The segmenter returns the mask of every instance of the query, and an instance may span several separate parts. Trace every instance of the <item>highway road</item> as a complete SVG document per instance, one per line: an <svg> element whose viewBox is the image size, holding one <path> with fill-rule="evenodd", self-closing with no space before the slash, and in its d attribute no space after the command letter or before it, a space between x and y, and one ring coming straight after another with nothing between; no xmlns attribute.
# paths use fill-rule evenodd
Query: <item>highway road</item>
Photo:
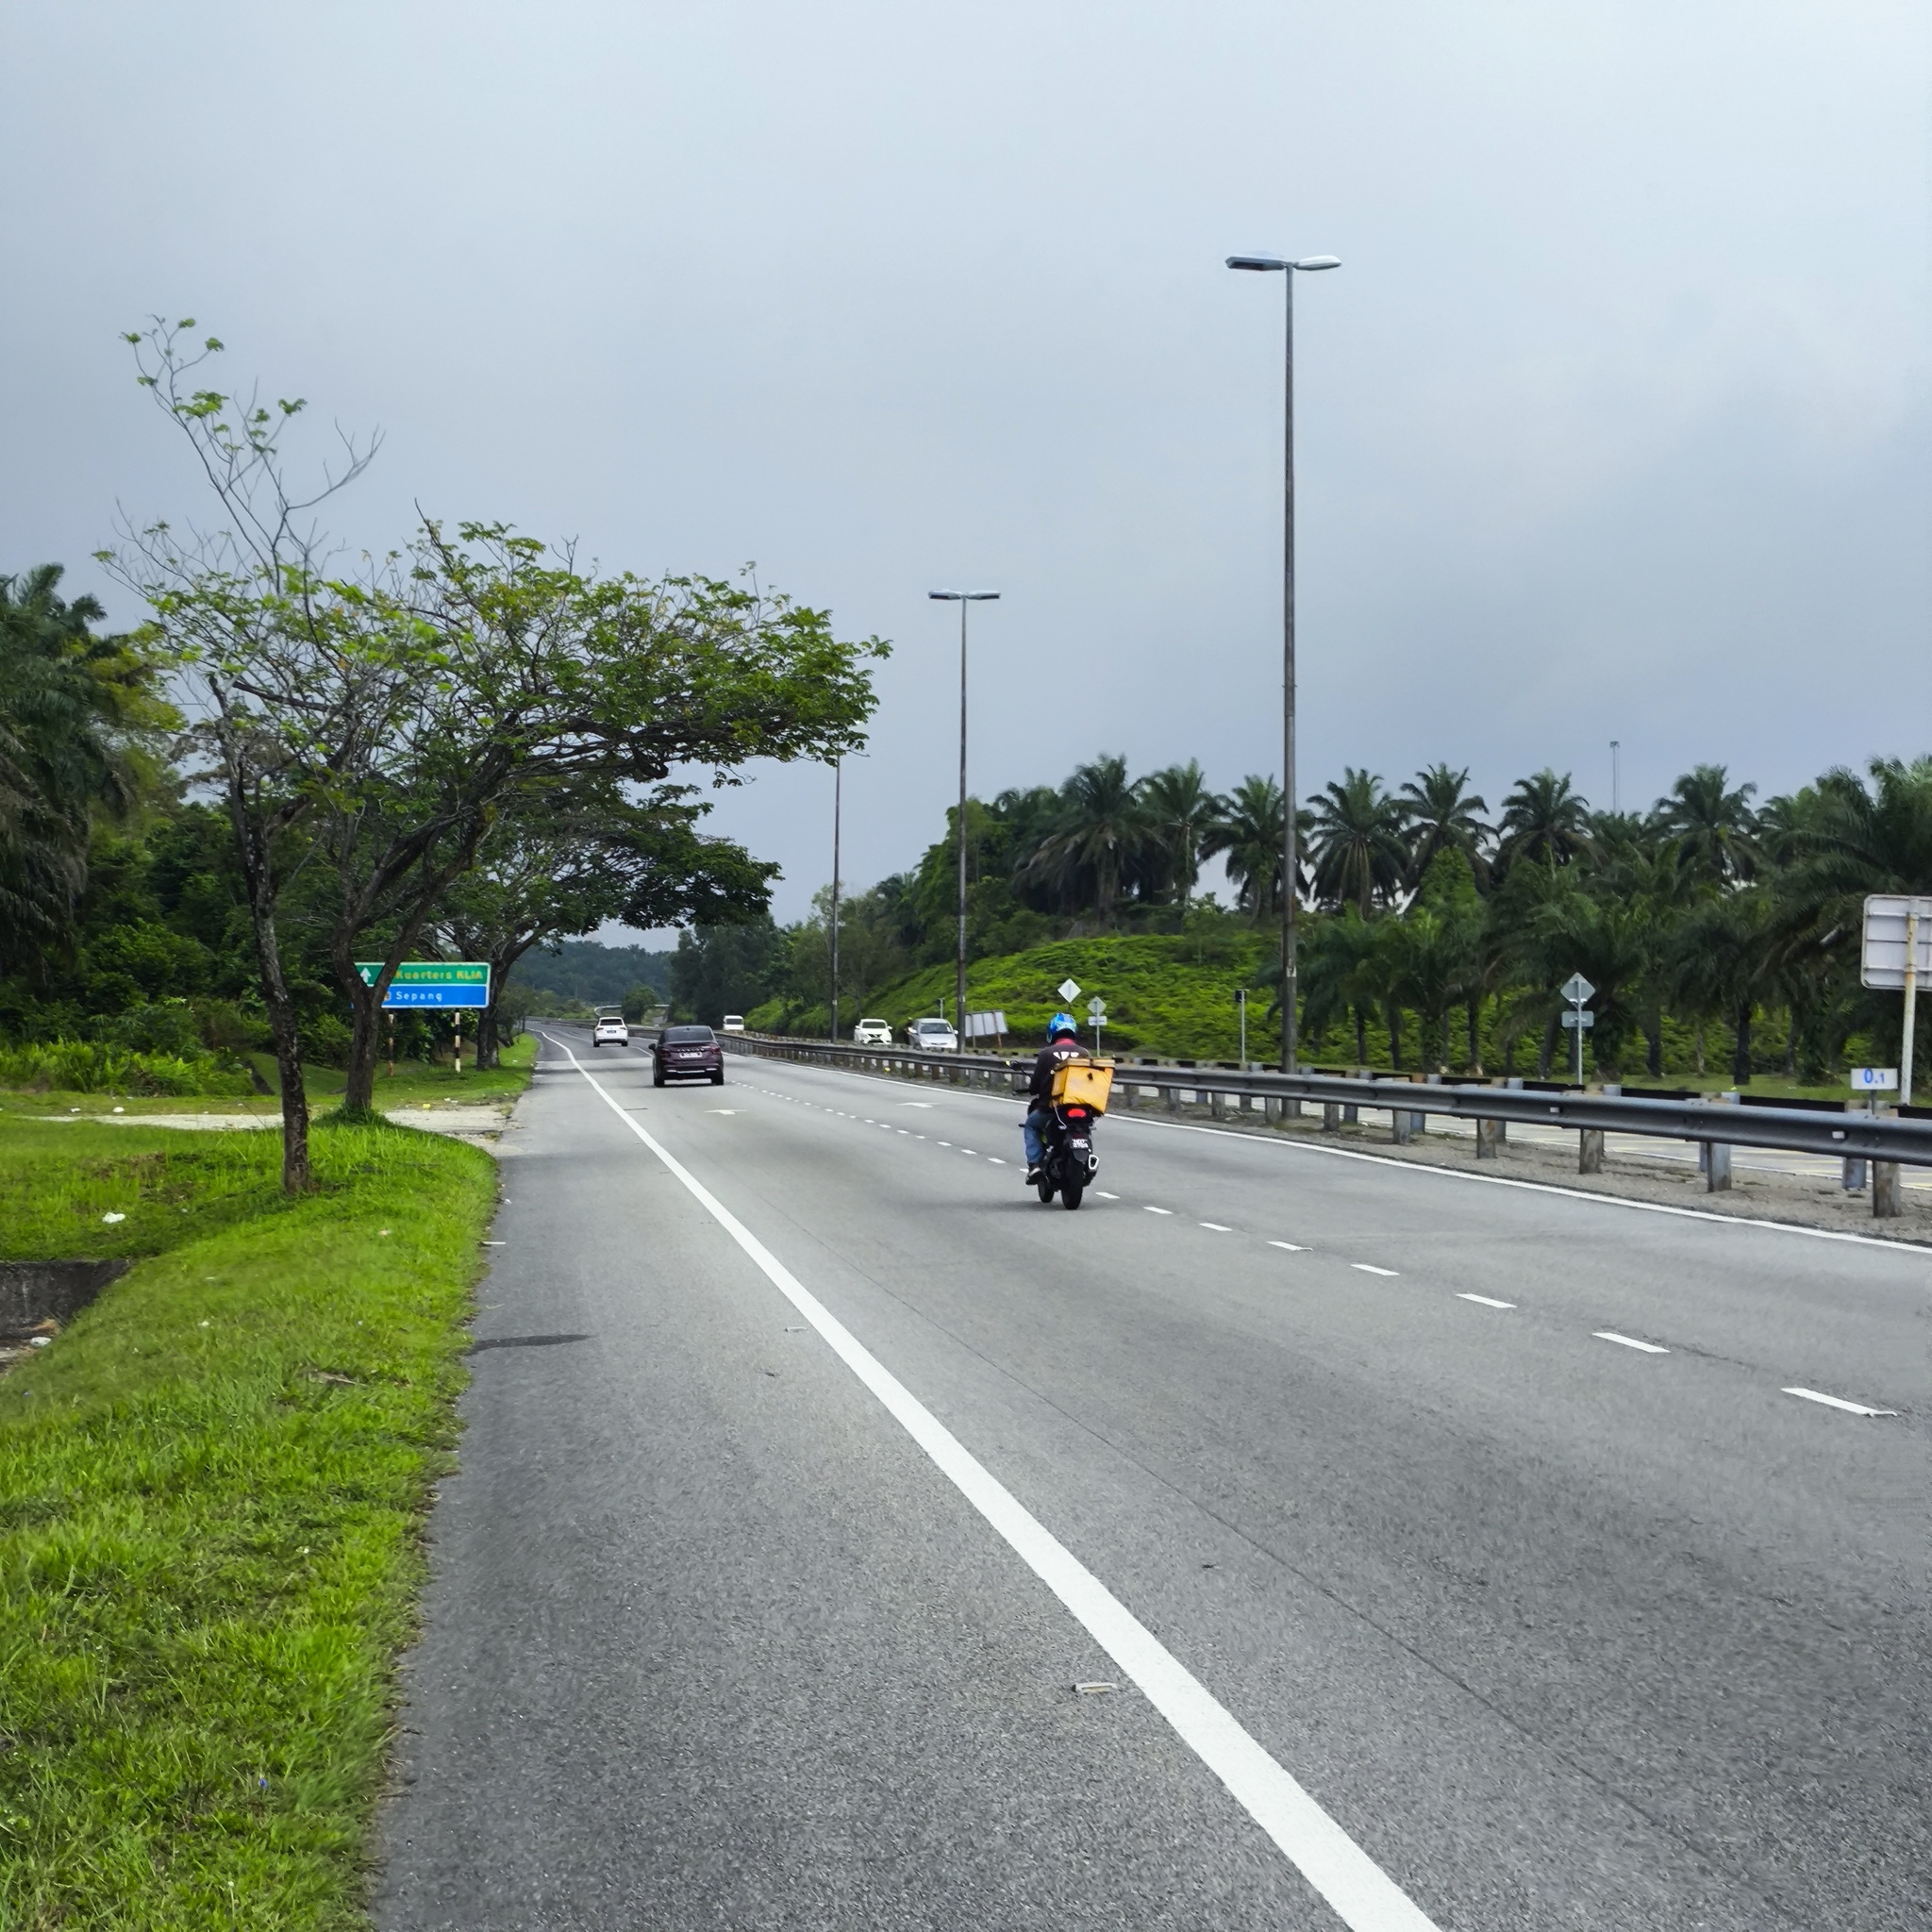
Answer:
<svg viewBox="0 0 1932 1932"><path fill-rule="evenodd" d="M740 1058L725 1087L651 1088L647 1059L553 1027L506 1150L460 1462L436 1506L425 1638L408 1667L396 1791L385 1813L377 1922L391 1932L698 1927L1601 1928L1923 1928L1932 1918L1927 1438L1932 1253L1837 1234L1769 1227L1141 1117L1104 1123L1098 1189L1074 1214L1024 1191L1012 1101Z"/></svg>

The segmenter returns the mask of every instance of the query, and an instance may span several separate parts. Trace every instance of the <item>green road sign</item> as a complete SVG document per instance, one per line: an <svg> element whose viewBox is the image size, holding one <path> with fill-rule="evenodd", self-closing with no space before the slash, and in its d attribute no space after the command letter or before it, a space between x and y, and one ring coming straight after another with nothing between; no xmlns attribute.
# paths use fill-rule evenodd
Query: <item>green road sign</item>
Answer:
<svg viewBox="0 0 1932 1932"><path fill-rule="evenodd" d="M396 967L383 1003L385 1009L422 1008L481 1008L490 1006L490 966L484 962L404 961ZM383 962L358 962L357 969L365 985L374 987L381 974Z"/></svg>

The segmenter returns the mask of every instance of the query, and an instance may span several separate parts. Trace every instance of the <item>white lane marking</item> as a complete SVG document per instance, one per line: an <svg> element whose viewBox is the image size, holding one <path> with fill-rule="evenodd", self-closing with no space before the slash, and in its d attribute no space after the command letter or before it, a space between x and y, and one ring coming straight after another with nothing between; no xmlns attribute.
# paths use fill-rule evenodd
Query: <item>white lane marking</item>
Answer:
<svg viewBox="0 0 1932 1932"><path fill-rule="evenodd" d="M1235 1230L1225 1225L1203 1221L1198 1224L1202 1228L1221 1232L1230 1232Z"/></svg>
<svg viewBox="0 0 1932 1932"><path fill-rule="evenodd" d="M1782 1390L1784 1393L1828 1407L1845 1412L1868 1418L1895 1416L1898 1412L1892 1409L1873 1407L1802 1387L1789 1387Z"/></svg>
<svg viewBox="0 0 1932 1932"><path fill-rule="evenodd" d="M1116 1194L1103 1191L1095 1190L1096 1198L1113 1201L1121 1198Z"/></svg>
<svg viewBox="0 0 1932 1932"><path fill-rule="evenodd" d="M904 1128L897 1128L896 1131L902 1136L909 1137L911 1131Z"/></svg>
<svg viewBox="0 0 1932 1932"><path fill-rule="evenodd" d="M939 1146L950 1148L952 1143L941 1140L937 1142Z"/></svg>
<svg viewBox="0 0 1932 1932"><path fill-rule="evenodd" d="M1159 1207L1146 1206L1143 1210L1162 1216L1171 1216L1174 1211Z"/></svg>
<svg viewBox="0 0 1932 1932"><path fill-rule="evenodd" d="M1365 1272L1374 1275L1390 1278L1398 1278L1398 1272L1372 1264L1357 1263L1350 1265L1358 1272Z"/></svg>
<svg viewBox="0 0 1932 1932"><path fill-rule="evenodd" d="M1496 1309L1513 1309L1517 1305L1502 1300L1473 1292L1459 1292L1457 1297L1474 1304Z"/></svg>
<svg viewBox="0 0 1932 1932"><path fill-rule="evenodd" d="M1440 1932L1433 1923L1209 1691L719 1201L630 1115L572 1055L573 1063L590 1086L702 1206L1111 1658L1353 1932Z"/></svg>
<svg viewBox="0 0 1932 1932"><path fill-rule="evenodd" d="M976 1151L969 1148L962 1148L958 1150L967 1156L973 1158L976 1158Z"/></svg>
<svg viewBox="0 0 1932 1932"><path fill-rule="evenodd" d="M733 1116L740 1110L729 1108L714 1108L706 1110L709 1113L719 1115Z"/></svg>
<svg viewBox="0 0 1932 1932"><path fill-rule="evenodd" d="M991 1164L1008 1164L1004 1158L999 1157L987 1157Z"/></svg>
<svg viewBox="0 0 1932 1932"><path fill-rule="evenodd" d="M925 1110L932 1110L937 1104L916 1101L906 1101L898 1104L903 1107L918 1108Z"/></svg>
<svg viewBox="0 0 1932 1932"><path fill-rule="evenodd" d="M1671 1352L1667 1347L1629 1337L1614 1331L1593 1331L1594 1339L1599 1339L1647 1354L1659 1355Z"/></svg>
<svg viewBox="0 0 1932 1932"><path fill-rule="evenodd" d="M1309 1252L1307 1248L1282 1241L1271 1241L1267 1243L1287 1252Z"/></svg>

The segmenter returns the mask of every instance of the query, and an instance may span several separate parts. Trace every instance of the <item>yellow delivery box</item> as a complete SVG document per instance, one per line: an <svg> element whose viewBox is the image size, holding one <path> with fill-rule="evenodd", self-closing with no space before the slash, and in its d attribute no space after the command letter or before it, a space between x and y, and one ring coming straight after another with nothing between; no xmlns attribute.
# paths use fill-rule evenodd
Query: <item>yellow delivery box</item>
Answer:
<svg viewBox="0 0 1932 1932"><path fill-rule="evenodd" d="M1053 1101L1060 1107L1085 1106L1097 1114L1105 1114L1113 1079L1114 1067L1111 1061L1068 1058L1055 1070L1051 1091Z"/></svg>

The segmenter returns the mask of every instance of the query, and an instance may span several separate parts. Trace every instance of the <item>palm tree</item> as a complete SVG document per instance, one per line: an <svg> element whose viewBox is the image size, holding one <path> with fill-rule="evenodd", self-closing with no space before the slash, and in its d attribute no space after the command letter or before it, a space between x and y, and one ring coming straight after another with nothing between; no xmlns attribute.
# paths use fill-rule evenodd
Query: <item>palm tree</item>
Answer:
<svg viewBox="0 0 1932 1932"><path fill-rule="evenodd" d="M1315 920L1301 953L1297 971L1303 993L1305 1026L1309 1042L1316 1041L1337 1018L1352 1016L1355 1034L1356 1066L1364 1066L1367 1059L1366 1024L1369 1012L1381 992L1376 968L1379 923L1370 923L1351 905L1338 916Z"/></svg>
<svg viewBox="0 0 1932 1932"><path fill-rule="evenodd" d="M1225 814L1228 803L1208 789L1197 759L1144 776L1138 789L1148 827L1162 848L1167 869L1178 891L1181 911L1185 912L1198 877L1199 865L1210 828Z"/></svg>
<svg viewBox="0 0 1932 1932"><path fill-rule="evenodd" d="M1257 924L1279 912L1284 835L1282 789L1270 777L1249 774L1224 802L1218 821L1204 829L1200 850L1203 858L1224 854L1227 872L1236 888L1237 902Z"/></svg>
<svg viewBox="0 0 1932 1932"><path fill-rule="evenodd" d="M1504 802L1500 824L1499 864L1509 867L1524 858L1541 859L1553 866L1566 865L1591 848L1589 802L1574 790L1570 776L1547 768L1520 782Z"/></svg>
<svg viewBox="0 0 1932 1932"><path fill-rule="evenodd" d="M131 758L122 729L166 720L148 694L155 670L121 638L98 638L89 628L106 614L91 596L64 602L57 593L61 569L46 564L17 577L0 576L0 972L42 958L69 936L87 874L87 843L94 808L122 810L135 795L138 761Z"/></svg>
<svg viewBox="0 0 1932 1932"><path fill-rule="evenodd" d="M1752 783L1728 791L1726 767L1703 763L1676 780L1670 796L1658 802L1656 814L1658 828L1676 842L1685 860L1713 884L1728 888L1754 876L1759 858L1755 840L1758 824L1748 802L1757 789Z"/></svg>
<svg viewBox="0 0 1932 1932"><path fill-rule="evenodd" d="M1054 828L1025 865L1028 874L1052 878L1065 898L1074 898L1091 883L1094 907L1103 923L1113 919L1123 880L1149 844L1150 825L1135 786L1128 780L1125 758L1108 755L1078 766L1060 790L1061 805Z"/></svg>
<svg viewBox="0 0 1932 1932"><path fill-rule="evenodd" d="M1492 834L1491 826L1479 815L1488 809L1483 797L1464 792L1469 770L1454 771L1444 762L1424 769L1401 788L1400 795L1407 851L1407 883L1418 886L1438 852L1454 847L1466 854L1474 875L1480 880L1486 866L1485 849Z"/></svg>
<svg viewBox="0 0 1932 1932"><path fill-rule="evenodd" d="M1697 1008L1724 1012L1734 1024L1733 1086L1740 1088L1750 1082L1753 1020L1762 993L1775 986L1780 964L1774 924L1774 908L1768 892L1758 889L1740 891L1706 901L1680 926L1673 955L1674 980L1680 996Z"/></svg>
<svg viewBox="0 0 1932 1932"><path fill-rule="evenodd" d="M1365 917L1375 900L1391 898L1402 884L1408 861L1403 836L1404 810L1398 800L1383 791L1381 778L1363 770L1346 767L1342 782L1330 782L1308 801L1314 811L1309 852L1316 897L1333 908L1353 902Z"/></svg>

